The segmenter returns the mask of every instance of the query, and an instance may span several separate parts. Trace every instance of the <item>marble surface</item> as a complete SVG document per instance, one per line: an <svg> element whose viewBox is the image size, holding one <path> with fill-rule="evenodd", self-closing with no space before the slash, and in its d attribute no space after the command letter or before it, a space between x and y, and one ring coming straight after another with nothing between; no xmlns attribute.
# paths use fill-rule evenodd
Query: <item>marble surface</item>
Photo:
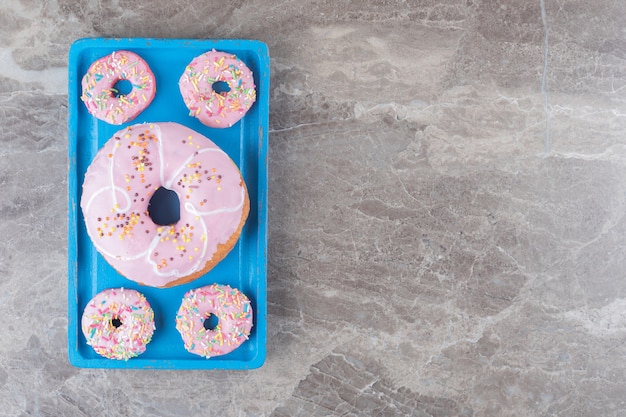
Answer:
<svg viewBox="0 0 626 417"><path fill-rule="evenodd" d="M141 1L7 0L0 7L0 193L0 314L3 320L0 342L0 416L613 416L626 417L626 3L622 0L543 0L269 1ZM67 183L67 53L73 39L91 37L257 38L269 45L271 60L269 288L268 355L264 367L253 371L110 371L73 368L67 361L66 187Z"/></svg>

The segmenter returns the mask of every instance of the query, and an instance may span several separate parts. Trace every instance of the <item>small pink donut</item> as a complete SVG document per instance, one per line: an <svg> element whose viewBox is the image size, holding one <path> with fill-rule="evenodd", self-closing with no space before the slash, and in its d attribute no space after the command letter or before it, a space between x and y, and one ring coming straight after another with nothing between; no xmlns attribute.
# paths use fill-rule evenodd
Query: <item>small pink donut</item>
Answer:
<svg viewBox="0 0 626 417"><path fill-rule="evenodd" d="M151 340L155 328L153 311L145 297L137 291L123 288L116 288L102 291L92 298L84 309L81 322L82 331L89 345L100 355L110 359L127 360L145 352L146 346Z"/></svg>
<svg viewBox="0 0 626 417"><path fill-rule="evenodd" d="M131 120L148 107L155 95L156 91L155 78L151 70L145 61L135 53L127 51L115 51L110 55L103 57L92 63L82 80L82 92L81 99L85 104L89 112L95 117L111 124L118 125ZM118 92L115 88L116 82L126 79L132 86L132 90L127 94L117 96Z"/></svg>
<svg viewBox="0 0 626 417"><path fill-rule="evenodd" d="M226 285L214 284L189 291L185 295L176 316L176 327L182 337L186 350L194 354L208 358L230 353L247 340L253 325L252 320L253 313L250 301L245 295L238 290ZM212 314L218 319L215 328L205 328L205 321L210 319Z"/></svg>
<svg viewBox="0 0 626 417"><path fill-rule="evenodd" d="M184 101L190 112L190 116L196 117L205 125L216 128L226 128L232 126L244 116L256 100L256 91L252 71L238 58L234 55L213 50L194 58L186 68L179 81L179 87ZM220 81L227 91L216 92L213 85Z"/></svg>

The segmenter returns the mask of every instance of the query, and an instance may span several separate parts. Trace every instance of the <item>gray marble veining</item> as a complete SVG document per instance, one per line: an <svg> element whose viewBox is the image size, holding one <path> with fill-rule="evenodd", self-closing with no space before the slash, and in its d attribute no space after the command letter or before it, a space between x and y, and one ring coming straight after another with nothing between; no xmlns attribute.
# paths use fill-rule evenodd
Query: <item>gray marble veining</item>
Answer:
<svg viewBox="0 0 626 417"><path fill-rule="evenodd" d="M312 2L255 0L246 2L9 0L0 5L0 193L0 311L4 323L0 339L0 416L95 416L104 415L199 416L626 416L626 4L621 0L437 0ZM269 287L268 356L264 367L250 372L112 371L73 368L67 361L66 189L67 185L67 52L75 38L96 37L251 38L267 42L271 56Z"/></svg>

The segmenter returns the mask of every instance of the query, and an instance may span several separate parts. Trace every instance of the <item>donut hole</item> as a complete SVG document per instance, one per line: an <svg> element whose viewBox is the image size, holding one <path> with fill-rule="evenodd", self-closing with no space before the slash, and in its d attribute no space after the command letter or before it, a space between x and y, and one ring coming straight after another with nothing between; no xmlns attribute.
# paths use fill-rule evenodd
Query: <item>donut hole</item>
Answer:
<svg viewBox="0 0 626 417"><path fill-rule="evenodd" d="M228 82L222 81L217 81L212 84L212 88L215 93L222 95L226 95L231 90L230 86Z"/></svg>
<svg viewBox="0 0 626 417"><path fill-rule="evenodd" d="M155 192L151 198L148 205L148 214L154 223L161 226L166 226L176 224L180 219L180 201L176 192L160 186Z"/></svg>
<svg viewBox="0 0 626 417"><path fill-rule="evenodd" d="M113 97L116 97L128 95L132 90L133 87L131 82L127 79L120 79L112 86L111 90Z"/></svg>
<svg viewBox="0 0 626 417"><path fill-rule="evenodd" d="M114 328L118 328L123 324L121 320L118 316L116 316L111 319L111 324Z"/></svg>
<svg viewBox="0 0 626 417"><path fill-rule="evenodd" d="M217 316L213 314L207 313L207 317L204 319L203 326L205 330L210 331L214 330L217 326L219 324L219 320Z"/></svg>

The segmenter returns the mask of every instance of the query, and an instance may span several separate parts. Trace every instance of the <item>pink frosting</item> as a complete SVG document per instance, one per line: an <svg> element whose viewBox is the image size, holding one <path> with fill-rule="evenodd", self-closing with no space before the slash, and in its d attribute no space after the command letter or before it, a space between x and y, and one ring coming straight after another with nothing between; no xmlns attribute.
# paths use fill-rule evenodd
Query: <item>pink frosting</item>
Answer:
<svg viewBox="0 0 626 417"><path fill-rule="evenodd" d="M176 317L176 328L180 333L186 349L190 352L207 358L226 354L231 352L248 339L252 326L252 308L249 299L237 289L215 284L186 292ZM212 314L218 318L217 326L213 329L205 329L204 323Z"/></svg>
<svg viewBox="0 0 626 417"><path fill-rule="evenodd" d="M156 90L154 75L145 61L135 53L127 51L117 51L92 63L82 80L82 92L81 99L85 104L89 112L95 117L108 123L117 125L122 124L133 119L147 107L154 97ZM120 80L128 80L132 85L132 89L128 94L115 97L114 85Z"/></svg>
<svg viewBox="0 0 626 417"><path fill-rule="evenodd" d="M82 331L86 338L87 342L99 355L112 359L128 360L145 352L146 346L151 340L155 328L153 311L146 299L142 294L134 290L121 288L105 290L97 294L85 307L81 322Z"/></svg>
<svg viewBox="0 0 626 417"><path fill-rule="evenodd" d="M247 191L239 170L227 154L207 138L192 130L176 123L136 124L117 132L99 151L86 172L81 203L88 233L95 247L112 266L125 277L149 286L160 287L203 269L216 252L219 244L225 244L238 229L246 214ZM177 193L181 205L179 222L169 226L159 226L148 216L148 205L154 192L162 186Z"/></svg>
<svg viewBox="0 0 626 417"><path fill-rule="evenodd" d="M231 126L242 118L256 100L256 91L252 72L241 60L234 55L213 50L194 58L186 68L179 81L179 87L184 101L190 112L190 116L196 117L205 125L216 128L226 128ZM213 84L219 81L227 83L230 90L226 92L218 93L214 91Z"/></svg>

